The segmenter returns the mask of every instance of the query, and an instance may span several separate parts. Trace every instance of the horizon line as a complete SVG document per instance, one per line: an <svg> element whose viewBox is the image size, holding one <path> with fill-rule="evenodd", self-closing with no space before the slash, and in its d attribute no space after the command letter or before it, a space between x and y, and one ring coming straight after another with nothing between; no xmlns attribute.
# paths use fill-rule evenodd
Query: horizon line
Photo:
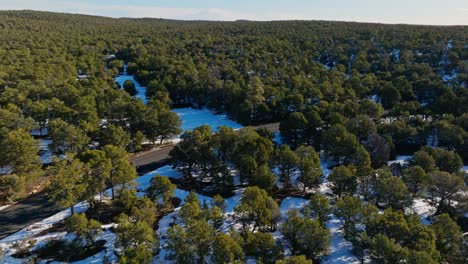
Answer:
<svg viewBox="0 0 468 264"><path fill-rule="evenodd" d="M56 11L43 10L31 9L0 9L0 12L7 11L27 11L47 13L77 15L97 17L113 19L132 19L136 20L147 19L155 19L172 21L189 22L220 22L224 23L247 22L289 22L293 21L306 22L331 22L352 23L369 24L392 25L415 26L440 27L463 27L468 26L468 24L423 24L399 22L388 22L366 21L347 20L309 19L275 19L271 20L251 19L246 19L240 18L233 20L220 20L198 19L190 19L155 17L145 16L140 17L118 16L112 16L96 14L74 12Z"/></svg>

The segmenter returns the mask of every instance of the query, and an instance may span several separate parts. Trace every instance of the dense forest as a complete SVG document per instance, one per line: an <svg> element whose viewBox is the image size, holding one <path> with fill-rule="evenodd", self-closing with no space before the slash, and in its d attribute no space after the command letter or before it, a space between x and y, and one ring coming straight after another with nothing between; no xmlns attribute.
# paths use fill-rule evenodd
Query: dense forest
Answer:
<svg viewBox="0 0 468 264"><path fill-rule="evenodd" d="M114 224L109 232L115 235L115 259L107 262L144 263L163 259L177 263L271 263L283 264L328 263L335 235L329 225L336 219L345 242L350 244L350 255L360 263L468 263L467 221L468 202L468 173L462 168L468 161L468 28L464 26L449 27L375 24L321 21L223 22L112 18L30 11L0 11L0 205L22 200L34 191L47 190L51 201L71 210L71 216L51 229L75 234L73 241L52 240L41 247L26 246L15 251L14 257L33 260L50 259L61 261L81 260L104 250L106 241L96 239L105 225ZM181 176L155 175L145 189L135 184L138 174L129 157L159 144L172 144L167 140L181 135L171 152L171 166ZM225 114L246 127L242 129L199 127L191 131L182 131L180 117L170 109L190 106ZM136 98L135 84L128 80L122 87L114 80L124 69L146 88L147 104ZM42 162L39 139L48 139L54 162ZM283 212L280 205L289 198L304 199L304 206ZM280 140L269 130L250 126L279 122ZM422 218L413 209L418 202L433 210ZM175 220L162 236L158 231L168 215ZM86 200L90 208L85 212L74 212L74 205ZM190 192L183 200L175 194L177 187ZM411 156L404 162L392 162L399 155ZM239 198L238 204L229 209L232 195ZM106 198L102 191L111 189ZM4 249L0 248L0 263Z"/></svg>

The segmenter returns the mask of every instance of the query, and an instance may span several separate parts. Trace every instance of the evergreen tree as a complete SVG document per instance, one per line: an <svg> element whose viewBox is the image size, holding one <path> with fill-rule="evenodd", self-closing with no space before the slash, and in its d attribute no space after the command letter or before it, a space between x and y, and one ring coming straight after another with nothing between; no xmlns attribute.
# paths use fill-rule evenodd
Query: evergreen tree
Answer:
<svg viewBox="0 0 468 264"><path fill-rule="evenodd" d="M130 80L126 80L123 85L123 89L131 96L134 96L138 94L138 91L136 89L134 82L133 82Z"/></svg>
<svg viewBox="0 0 468 264"><path fill-rule="evenodd" d="M349 166L338 166L340 167L335 167L328 177L331 184L331 188L333 192L339 197L346 195L352 195L356 192L357 186L357 179L356 172L354 168Z"/></svg>
<svg viewBox="0 0 468 264"><path fill-rule="evenodd" d="M107 145L102 149L106 153L106 157L110 160L111 164L111 168L108 180L108 184L110 185L112 198L113 200L115 197L115 190L118 185L121 192L127 188L128 188L133 186L133 182L137 177L137 173L136 169L130 162L127 155L126 151L122 148L117 147L112 145Z"/></svg>
<svg viewBox="0 0 468 264"><path fill-rule="evenodd" d="M282 141L294 147L296 147L306 142L306 130L308 125L308 121L302 113L298 112L293 112L295 113L290 113L287 117L280 122L280 130Z"/></svg>
<svg viewBox="0 0 468 264"><path fill-rule="evenodd" d="M88 170L87 166L80 161L72 157L68 157L68 158L61 160L56 159L53 166L48 169L48 174L52 177L51 182L49 187L50 191L50 199L57 203L59 205L65 207L69 207L72 215L74 214L74 205L81 201L86 192L87 186L84 179L87 174Z"/></svg>
<svg viewBox="0 0 468 264"><path fill-rule="evenodd" d="M84 150L90 139L84 132L83 130L60 119L50 120L49 125L50 130L49 134L52 139L52 143L49 147L56 153L64 153L66 152L77 153Z"/></svg>
<svg viewBox="0 0 468 264"><path fill-rule="evenodd" d="M212 259L214 264L234 263L237 261L243 261L244 255L241 245L233 238L228 234L223 233L219 233L213 242L213 254Z"/></svg>
<svg viewBox="0 0 468 264"><path fill-rule="evenodd" d="M315 194L311 196L307 209L311 211L309 212L311 216L311 217L319 221L322 225L323 226L325 226L326 222L327 221L332 210L332 208L327 197L323 195L319 194Z"/></svg>
<svg viewBox="0 0 468 264"><path fill-rule="evenodd" d="M286 241L288 241L290 247L293 254L305 255L308 259L315 259L320 256L325 255L328 249L330 241L330 232L317 220L312 220L306 217L301 216L297 210L292 210L287 213L287 218L281 225L280 229Z"/></svg>
<svg viewBox="0 0 468 264"><path fill-rule="evenodd" d="M176 188L176 185L170 182L169 178L159 175L157 175L150 179L150 185L147 190L147 196L152 200L158 203L161 203L158 201L162 201L163 206L168 206Z"/></svg>
<svg viewBox="0 0 468 264"><path fill-rule="evenodd" d="M267 228L273 229L278 221L280 217L280 213L278 204L267 194L265 190L260 189L257 187L247 187L244 191L242 195L241 202L235 209L238 219L242 224L244 229L248 229L246 228L250 226L253 233L258 227L262 230Z"/></svg>
<svg viewBox="0 0 468 264"><path fill-rule="evenodd" d="M275 152L275 164L277 164L280 172L280 180L282 181L286 188L292 186L291 179L291 175L294 171L299 163L299 159L297 155L292 151L288 145L281 145Z"/></svg>
<svg viewBox="0 0 468 264"><path fill-rule="evenodd" d="M299 255L301 256L294 256L288 257L283 260L278 260L274 263L277 264L312 264L312 260L307 259L304 255Z"/></svg>
<svg viewBox="0 0 468 264"><path fill-rule="evenodd" d="M296 149L296 153L299 159L298 165L299 175L299 180L303 184L303 188L304 192L307 188L314 188L318 186L320 182L320 178L323 173L320 164L320 159L317 153L313 147L308 147L302 146Z"/></svg>
<svg viewBox="0 0 468 264"><path fill-rule="evenodd" d="M27 174L32 175L40 173L40 163L38 155L39 150L37 146L37 141L29 135L29 133L22 129L12 130L8 132L0 137L0 167L9 166L11 173L18 174Z"/></svg>
<svg viewBox="0 0 468 264"><path fill-rule="evenodd" d="M441 171L435 171L430 173L431 180L430 187L430 191L432 194L434 204L437 204L437 208L436 215L448 211L449 207L453 206L453 202L456 198L457 193L465 188L463 178L456 174L451 174L447 172Z"/></svg>
<svg viewBox="0 0 468 264"><path fill-rule="evenodd" d="M254 233L248 232L243 233L244 239L244 250L247 256L251 256L255 258L257 262L265 263L267 264L274 263L276 260L281 258L281 247L275 244L275 239L271 234L259 232Z"/></svg>
<svg viewBox="0 0 468 264"><path fill-rule="evenodd" d="M436 239L436 245L437 249L440 253L443 261L450 263L462 263L466 260L466 256L463 256L462 251L463 242L462 235L463 235L461 230L457 223L450 218L448 214L442 214L435 217L432 222L431 229L434 231Z"/></svg>
<svg viewBox="0 0 468 264"><path fill-rule="evenodd" d="M429 182L430 178L425 172L423 168L419 166L413 166L403 171L402 179L406 184L413 195L415 195L425 187L426 187Z"/></svg>

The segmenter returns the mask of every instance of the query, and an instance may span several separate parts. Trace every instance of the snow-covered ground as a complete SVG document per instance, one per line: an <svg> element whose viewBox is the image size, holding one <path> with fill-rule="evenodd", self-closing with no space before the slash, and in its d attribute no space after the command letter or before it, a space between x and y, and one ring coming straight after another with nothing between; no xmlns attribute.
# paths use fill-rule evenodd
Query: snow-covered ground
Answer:
<svg viewBox="0 0 468 264"><path fill-rule="evenodd" d="M370 99L375 102L378 103L380 103L380 97L376 94L369 96L369 100Z"/></svg>
<svg viewBox="0 0 468 264"><path fill-rule="evenodd" d="M15 252L15 244L21 244L33 239L36 240L35 248L45 244L45 241L52 239L58 239L67 238L71 235L63 232L46 234L41 236L36 236L40 233L49 228L54 224L66 218L70 215L70 210L67 209L57 214L32 225L0 241L0 249L5 250L5 260L9 263L22 263L24 260L15 259L10 256ZM330 213L330 218L325 225L331 231L331 242L329 255L323 259L323 263L359 263L358 259L352 254L352 244L344 238L342 231L342 224L336 216ZM159 254L154 258L153 263L172 263L166 260L167 253L164 247L167 244L166 237L167 230L174 224L180 223L177 214L181 207L177 207L174 212L165 216L160 220L157 232L160 238L161 250ZM116 234L109 230L112 224L102 228L105 230L97 238L106 240L106 250L76 263L102 263L104 257L114 262L118 257L114 254ZM239 224L235 222L234 215L234 208L239 204L244 189L237 189L233 196L225 199L227 207L224 213L225 220L220 230L228 232L231 228L240 229ZM149 186L151 178L158 174L164 176L172 178L181 178L182 174L174 169L170 166L165 166L139 177L136 181L137 185L138 193L141 197ZM427 202L421 199L416 199L413 205L409 210L418 214L421 218L424 224L429 224L428 216L432 213L432 209ZM280 204L280 209L283 216L291 209L301 209L309 202L306 199L294 197L286 197ZM322 159L321 166L325 177L318 191L323 194L330 194L331 191L329 187L327 178L331 171L332 163ZM188 191L177 188L175 191L175 196L181 199L182 203L189 193ZM201 204L212 205L212 198L204 195L197 194ZM397 156L396 160L388 162L390 163L397 163L403 164L413 156ZM84 212L87 208L87 203L80 203L74 207L76 212ZM282 240L281 232L277 231L272 234L278 240ZM463 169L468 171L468 165ZM109 195L109 189L104 194ZM279 137L275 134L275 138Z"/></svg>
<svg viewBox="0 0 468 264"><path fill-rule="evenodd" d="M414 213L418 214L421 219L421 221L424 225L428 225L431 224L430 220L429 218L435 213L436 209L428 203L425 199L421 198L415 198L412 206L406 210L408 214L409 213Z"/></svg>
<svg viewBox="0 0 468 264"><path fill-rule="evenodd" d="M287 212L290 210L297 209L299 210L303 208L309 201L305 199L301 198L291 197L285 197L287 198L283 199L280 205L280 209L283 217L285 217Z"/></svg>
<svg viewBox="0 0 468 264"><path fill-rule="evenodd" d="M355 264L359 264L360 262L355 255L351 252L352 248L352 244L344 238L344 235L342 229L342 225L340 221L333 214L329 219L326 224L327 229L329 229L331 234L332 234L331 239L331 243L329 255L323 259L322 263L337 264L348 264L350 263Z"/></svg>
<svg viewBox="0 0 468 264"><path fill-rule="evenodd" d="M322 263L328 263L332 264L339 263L355 263L357 264L361 262L357 259L352 252L352 244L344 238L342 231L342 225L341 223L334 214L330 214L329 220L326 223L326 228L330 230L331 236L331 244L329 250L329 255L323 259ZM324 195L333 194L331 190L328 183L328 176L331 172L331 168L334 164L321 157L321 166L324 178L319 188L319 192Z"/></svg>
<svg viewBox="0 0 468 264"><path fill-rule="evenodd" d="M209 125L215 132L219 126L224 126L231 127L235 129L239 129L243 127L243 126L232 120L225 114L216 114L212 111L206 108L198 109L188 107L186 108L181 108L173 109L174 112L178 114L182 122L181 129L182 127L182 131L191 130L202 125ZM134 83L136 88L138 92L136 98L142 100L145 104L147 103L146 94L146 87L141 86L135 79L133 75L127 75L127 65L125 65L124 70L124 74L120 75L115 78L115 81L122 87L126 80L130 80Z"/></svg>
<svg viewBox="0 0 468 264"><path fill-rule="evenodd" d="M39 143L38 146L40 150L40 159L42 164L47 164L52 163L53 154L49 147L49 146L52 142L52 140L50 139L39 139Z"/></svg>
<svg viewBox="0 0 468 264"><path fill-rule="evenodd" d="M275 144L279 145L283 144L283 143L280 132L275 132L274 134L274 138L273 140Z"/></svg>
<svg viewBox="0 0 468 264"><path fill-rule="evenodd" d="M137 94L135 97L141 100L146 104L147 103L146 94L146 87L141 86L135 79L136 78L132 75L128 75L127 72L127 65L125 65L124 68L124 72L122 75L118 75L115 79L115 80L123 89L123 84L128 80L132 81L135 85L136 91L137 89Z"/></svg>
<svg viewBox="0 0 468 264"><path fill-rule="evenodd" d="M46 126L45 128L39 129L34 129L29 133L33 136L47 136L48 134L48 129ZM42 129L42 134L41 132Z"/></svg>
<svg viewBox="0 0 468 264"><path fill-rule="evenodd" d="M444 80L442 81L448 82L452 80L457 78L457 76L458 76L456 71L454 70L448 74L445 74L442 79Z"/></svg>
<svg viewBox="0 0 468 264"><path fill-rule="evenodd" d="M401 50L399 49L394 49L390 54L390 56L394 56L395 60L398 62L400 62L400 56Z"/></svg>
<svg viewBox="0 0 468 264"><path fill-rule="evenodd" d="M202 125L209 125L215 132L219 126L225 126L230 127L234 129L241 129L243 126L232 120L225 114L216 114L209 110L205 108L201 109L189 108L178 108L172 110L178 114L182 122L181 127L183 131L191 130Z"/></svg>
<svg viewBox="0 0 468 264"><path fill-rule="evenodd" d="M396 156L395 160L391 160L387 162L387 165L390 166L390 165L398 163L398 164L402 165L402 166L407 164L412 157L413 159L413 156L411 155L399 155L397 156Z"/></svg>
<svg viewBox="0 0 468 264"><path fill-rule="evenodd" d="M66 218L70 215L70 210L67 209L59 213L42 221L32 225L0 241L0 247L6 252L6 260L12 263L21 263L22 261L10 257L15 251L13 244L17 243L21 243L33 238L37 241L43 241L54 238L63 238L65 234L63 232L59 233L53 233L42 236L34 237L41 232L49 228L54 224ZM338 221L335 223L332 216L332 221L326 224L331 227L332 237L331 254L326 261L328 263L338 263L352 259L354 259L351 253L351 245L342 236L339 229L340 225ZM167 253L164 249L164 245L166 244L165 235L170 226L178 221L176 216L181 207L179 207L172 213L165 216L160 220L157 232L160 237L162 249L159 255L155 257L153 263L170 263L165 260ZM106 250L78 263L101 263L105 255L108 259L115 260L114 249L115 234L106 229L97 239L106 239ZM137 186L140 195L143 195L145 190L149 185L151 178L159 174L167 177L176 178L180 178L182 175L170 166L164 166L137 179ZM232 197L225 199L226 205L225 217L226 219L221 229L227 231L232 227L239 228L238 224L232 219L234 209L240 202L241 196L244 189L238 189ZM302 198L288 197L281 202L280 207L283 217L289 209L302 209L309 201ZM183 201L190 192L177 188L174 195ZM213 198L197 194L201 204L211 204ZM81 203L75 206L76 212L84 212L87 208L87 203ZM325 163L323 168L324 172L329 173Z"/></svg>

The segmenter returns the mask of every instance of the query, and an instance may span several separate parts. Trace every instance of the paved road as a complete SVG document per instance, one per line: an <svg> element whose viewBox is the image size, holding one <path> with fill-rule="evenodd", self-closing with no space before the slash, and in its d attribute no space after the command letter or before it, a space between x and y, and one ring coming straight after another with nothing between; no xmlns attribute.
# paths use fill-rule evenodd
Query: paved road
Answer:
<svg viewBox="0 0 468 264"><path fill-rule="evenodd" d="M163 161L169 159L169 152L173 149L173 145L160 148L155 148L151 150L132 157L131 162L138 168L140 168L139 172L144 172L148 170L143 167L150 167L154 164L159 164ZM255 126L255 128L266 128L272 132L279 132L279 123L271 123L269 124Z"/></svg>
<svg viewBox="0 0 468 264"><path fill-rule="evenodd" d="M10 206L0 212L0 239L5 237L29 225L42 220L56 213L61 210L61 208L48 201L46 193L37 193L16 204Z"/></svg>
<svg viewBox="0 0 468 264"><path fill-rule="evenodd" d="M0 211L0 239L5 237L27 226L40 221L58 212L62 209L49 202L47 199L47 193L43 192L31 196L20 202ZM153 170L166 163L169 158L169 153L173 146L165 146L167 147L155 148L146 152L142 153L131 158L131 162L136 166L140 175ZM273 123L255 127L257 128L264 127L273 132L279 131L279 123Z"/></svg>

